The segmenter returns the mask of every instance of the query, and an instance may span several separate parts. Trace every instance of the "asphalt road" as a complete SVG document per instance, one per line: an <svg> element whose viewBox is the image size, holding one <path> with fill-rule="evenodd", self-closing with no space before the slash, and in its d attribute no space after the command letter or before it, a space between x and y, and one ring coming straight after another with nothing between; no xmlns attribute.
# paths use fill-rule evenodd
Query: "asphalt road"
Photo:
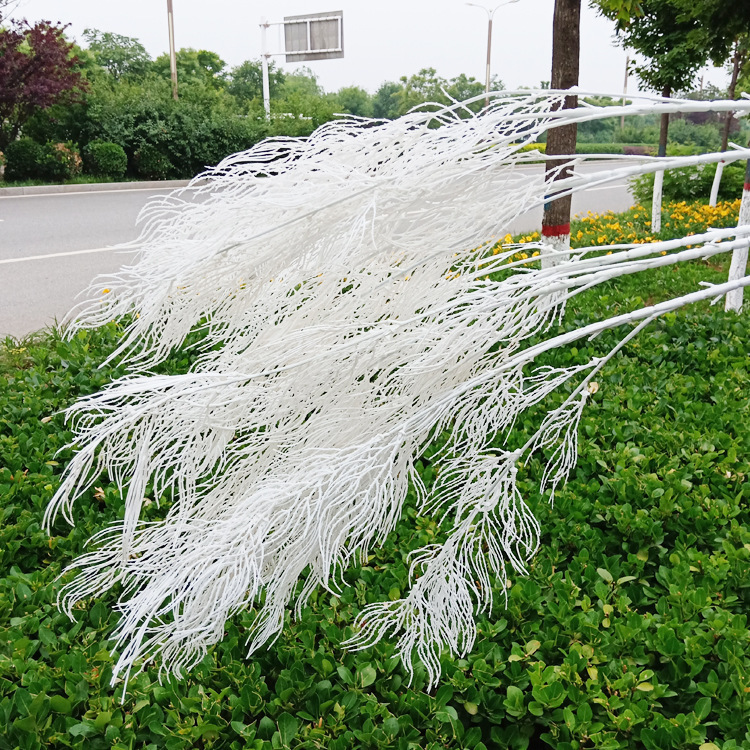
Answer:
<svg viewBox="0 0 750 750"><path fill-rule="evenodd" d="M97 274L115 272L134 256L131 252L115 252L110 247L137 238L136 216L150 197L165 193L164 189L131 189L104 192L73 192L12 197L0 197L0 337L8 335L20 337L61 320L74 305L77 297ZM632 199L624 183L574 195L573 212L616 210L621 212L631 205ZM515 233L535 230L541 225L541 208L518 220L508 231Z"/></svg>

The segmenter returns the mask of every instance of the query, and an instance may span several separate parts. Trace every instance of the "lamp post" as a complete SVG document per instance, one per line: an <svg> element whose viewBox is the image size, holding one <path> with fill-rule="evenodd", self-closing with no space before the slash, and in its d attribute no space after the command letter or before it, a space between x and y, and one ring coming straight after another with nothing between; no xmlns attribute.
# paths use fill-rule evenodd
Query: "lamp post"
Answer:
<svg viewBox="0 0 750 750"><path fill-rule="evenodd" d="M174 33L174 25L172 0L167 0L168 23L169 35L169 45L170 71L172 83L172 91L174 100L178 99L176 59Z"/></svg>
<svg viewBox="0 0 750 750"><path fill-rule="evenodd" d="M501 7L510 4L518 2L520 0L507 0L495 6L492 10L482 5L471 2L466 2L466 5L481 8L488 14L488 34L487 49L486 72L486 78L485 91L486 95L485 102L485 106L489 105L490 76L491 62L492 25L495 12Z"/></svg>

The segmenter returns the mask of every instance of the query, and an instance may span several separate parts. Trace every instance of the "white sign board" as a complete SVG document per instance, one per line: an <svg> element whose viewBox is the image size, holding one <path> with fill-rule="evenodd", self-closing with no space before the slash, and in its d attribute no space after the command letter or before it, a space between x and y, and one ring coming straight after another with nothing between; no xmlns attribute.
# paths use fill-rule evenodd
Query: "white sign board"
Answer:
<svg viewBox="0 0 750 750"><path fill-rule="evenodd" d="M301 62L328 59L340 58L344 57L343 46L343 11L333 11L332 12L290 16L284 18L284 30L286 62Z"/></svg>

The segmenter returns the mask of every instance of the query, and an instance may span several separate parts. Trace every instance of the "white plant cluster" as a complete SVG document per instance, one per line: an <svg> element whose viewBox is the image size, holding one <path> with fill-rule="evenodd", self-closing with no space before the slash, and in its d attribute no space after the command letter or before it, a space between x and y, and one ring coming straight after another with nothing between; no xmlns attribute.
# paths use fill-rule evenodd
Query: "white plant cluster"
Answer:
<svg viewBox="0 0 750 750"><path fill-rule="evenodd" d="M300 609L317 586L339 591L344 568L395 529L411 483L422 510L449 522L446 541L413 553L410 591L399 601L368 606L360 613L354 647L364 647L389 634L398 638L398 651L409 671L415 656L424 663L431 685L439 678L441 649L464 655L474 644L476 613L488 610L509 569L522 574L539 544L539 526L516 486L516 464L537 451L551 455L543 483L554 491L576 462L577 428L591 380L612 354L568 369L534 365L540 353L615 326L641 320L625 340L659 313L749 284L748 277L552 338L542 336L574 295L614 276L749 246L750 229L718 230L661 244L610 247L611 255L570 250L570 260L543 270L509 260L519 247L487 252L516 217L544 201L544 177L523 167L543 156L519 150L559 123L621 115L622 108L557 110L562 92L497 93L490 107L475 117L463 103L390 121L345 120L329 123L305 139L273 139L226 159L191 185L146 208L136 264L94 282L91 300L74 313L68 332L131 315L118 356L126 355L134 372L69 408L77 450L47 511L48 526L59 511L72 523L72 504L104 472L116 482L126 500L125 518L94 537L90 550L74 563L79 573L62 591L61 603L72 617L72 605L121 585L115 677L158 657L162 669L177 674L197 663L223 635L225 621L244 607L259 610L248 642L250 653L279 635L290 602ZM577 384L562 405L549 411L535 435L519 451L502 448L518 416L570 380ZM721 158L714 155L647 162L623 156L609 173L576 174L555 186L573 192L603 180ZM148 371L198 327L206 333L195 365L185 374L165 376ZM750 102L682 102L649 98L625 109L627 114L695 109L750 109ZM447 435L435 487L424 488L414 464L436 435ZM146 523L140 515L147 486L174 499L163 521ZM739 148L724 159L749 157Z"/></svg>

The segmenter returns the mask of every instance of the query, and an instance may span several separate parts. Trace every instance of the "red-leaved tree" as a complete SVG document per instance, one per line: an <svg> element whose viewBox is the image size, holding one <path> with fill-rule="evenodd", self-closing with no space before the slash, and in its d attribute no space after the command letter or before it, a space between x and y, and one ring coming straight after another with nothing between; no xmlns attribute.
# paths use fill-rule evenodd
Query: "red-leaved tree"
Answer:
<svg viewBox="0 0 750 750"><path fill-rule="evenodd" d="M74 98L85 88L85 81L76 68L77 59L72 53L73 46L64 37L64 27L44 21L32 25L23 21L10 23L7 27L0 29L0 151L17 138L24 124L37 109L48 107L66 97Z"/></svg>

